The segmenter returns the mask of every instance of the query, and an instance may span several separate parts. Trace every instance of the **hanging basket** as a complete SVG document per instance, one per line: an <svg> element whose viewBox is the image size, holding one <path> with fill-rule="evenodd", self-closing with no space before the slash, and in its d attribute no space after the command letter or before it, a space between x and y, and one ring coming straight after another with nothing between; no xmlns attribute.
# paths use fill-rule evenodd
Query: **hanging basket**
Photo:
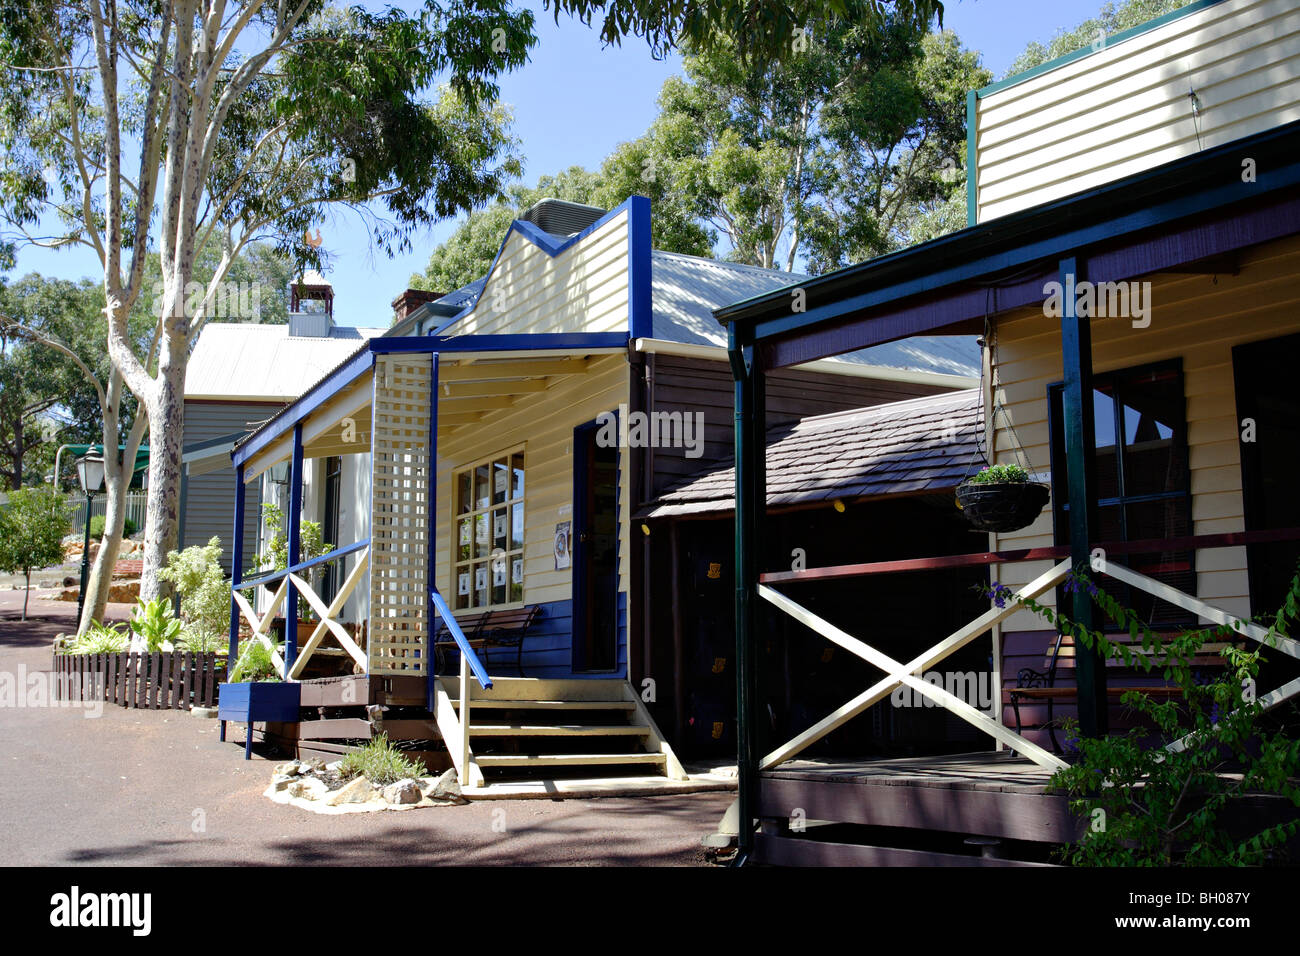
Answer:
<svg viewBox="0 0 1300 956"><path fill-rule="evenodd" d="M1050 499L1049 485L1037 482L1019 482L987 483L965 482L956 489L957 503L967 521L974 527L980 530L1003 533L1022 529L1033 523Z"/></svg>

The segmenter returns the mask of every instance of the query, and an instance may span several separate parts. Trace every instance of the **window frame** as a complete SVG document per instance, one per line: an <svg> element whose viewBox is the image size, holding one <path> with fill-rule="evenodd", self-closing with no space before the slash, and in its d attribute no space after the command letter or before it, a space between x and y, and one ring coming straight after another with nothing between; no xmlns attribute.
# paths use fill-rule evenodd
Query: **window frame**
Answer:
<svg viewBox="0 0 1300 956"><path fill-rule="evenodd" d="M1168 501L1185 501L1189 536L1195 532L1190 461L1190 427L1187 417L1186 379L1181 356L1093 374L1093 391L1099 384L1110 385L1115 417L1112 423L1116 440L1116 483L1118 495L1097 499L1097 508L1116 507L1118 514L1119 541L1129 541L1128 516L1129 506ZM1125 465L1128 451L1123 424L1124 394L1115 390L1120 379L1171 372L1177 383L1181 431L1175 430L1174 440L1181 442L1182 462L1180 477L1181 490L1126 495ZM1050 469L1053 491L1053 540L1057 545L1069 544L1069 503L1063 502L1057 490L1066 488L1066 462L1057 450L1064 451L1063 414L1064 380L1048 383L1046 391ZM1189 563L1190 595L1198 596L1197 549L1188 549ZM1162 622L1151 626L1157 630L1184 626L1174 622ZM1062 599L1062 591L1058 588L1058 607ZM1113 625L1107 620L1104 630L1110 630Z"/></svg>
<svg viewBox="0 0 1300 956"><path fill-rule="evenodd" d="M527 534L526 529L527 513L526 498L529 487L526 442L522 442L453 468L450 475L449 576L448 600L456 616L476 614L490 611L516 609L526 606L527 589L526 560ZM472 539L476 517L487 515L490 522L493 510L504 510L508 523L511 519L511 508L522 508L523 526L520 530L520 545L504 550L507 563L507 597L510 589L510 561L516 557L520 560L520 598L499 603L491 602L492 583L488 584L489 601L481 606L472 603L475 592L474 583L471 576L468 606L460 607L459 572L467 568L472 576L476 566L487 562L490 574L490 557L482 558L473 555L473 540L471 540L471 558L459 559L459 528L461 521L469 519ZM478 468L503 459L510 463L515 455L521 456L521 469L524 475L524 493L516 498L508 497L501 503L490 503L484 508L476 507L477 502L472 499L470 511L460 513L458 499L461 475L470 475L470 489L472 497L474 476ZM511 470L511 491L514 487L513 464Z"/></svg>

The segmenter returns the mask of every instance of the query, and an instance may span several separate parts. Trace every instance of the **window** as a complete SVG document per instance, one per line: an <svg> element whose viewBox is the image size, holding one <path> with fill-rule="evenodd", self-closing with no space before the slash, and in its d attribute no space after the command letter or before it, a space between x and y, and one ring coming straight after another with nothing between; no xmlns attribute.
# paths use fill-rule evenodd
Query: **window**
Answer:
<svg viewBox="0 0 1300 956"><path fill-rule="evenodd" d="M518 603L523 601L523 554L525 478L523 449L519 448L454 472L453 526L456 544L453 577L455 592L454 609L487 608Z"/></svg>
<svg viewBox="0 0 1300 956"><path fill-rule="evenodd" d="M1180 363L1174 362L1094 375L1095 457L1099 526L1092 534L1096 541L1118 541L1186 537L1192 535L1191 504L1183 381ZM1126 555L1119 559L1127 566L1188 594L1197 593L1192 551L1169 551ZM1069 543L1069 508L1062 410L1062 385L1050 388L1053 484L1058 542ZM1108 592L1131 607L1150 625L1189 623L1187 612L1108 579L1103 585Z"/></svg>

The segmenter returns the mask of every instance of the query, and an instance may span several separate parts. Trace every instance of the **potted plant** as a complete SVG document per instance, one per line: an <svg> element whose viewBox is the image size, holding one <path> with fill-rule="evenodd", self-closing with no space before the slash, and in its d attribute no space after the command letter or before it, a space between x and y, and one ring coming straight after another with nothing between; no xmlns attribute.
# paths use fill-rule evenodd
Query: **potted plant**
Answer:
<svg viewBox="0 0 1300 956"><path fill-rule="evenodd" d="M276 670L270 648L262 641L250 639L241 648L235 663L231 668L229 682L220 684L218 699L218 717L220 721L220 740L225 741L225 722L232 720L248 725L245 741L245 758L251 759L252 724L256 722L278 722L293 723L298 721L301 685L295 682L284 682Z"/></svg>
<svg viewBox="0 0 1300 956"><path fill-rule="evenodd" d="M988 466L958 486L956 493L958 507L971 525L980 530L995 532L1009 532L1025 528L1035 520L1050 497L1049 485L1033 481L1025 469L1015 463Z"/></svg>

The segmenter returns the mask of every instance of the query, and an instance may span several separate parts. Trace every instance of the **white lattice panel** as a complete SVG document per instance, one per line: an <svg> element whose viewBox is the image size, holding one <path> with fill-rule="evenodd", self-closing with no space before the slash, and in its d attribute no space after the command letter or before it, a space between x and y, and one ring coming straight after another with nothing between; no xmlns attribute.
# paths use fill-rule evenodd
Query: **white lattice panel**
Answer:
<svg viewBox="0 0 1300 956"><path fill-rule="evenodd" d="M430 355L381 355L376 358L372 443L373 462L371 552L371 618L368 653L370 674L425 674L430 657L427 651L428 563L430 559L428 493L431 485L430 434Z"/></svg>

